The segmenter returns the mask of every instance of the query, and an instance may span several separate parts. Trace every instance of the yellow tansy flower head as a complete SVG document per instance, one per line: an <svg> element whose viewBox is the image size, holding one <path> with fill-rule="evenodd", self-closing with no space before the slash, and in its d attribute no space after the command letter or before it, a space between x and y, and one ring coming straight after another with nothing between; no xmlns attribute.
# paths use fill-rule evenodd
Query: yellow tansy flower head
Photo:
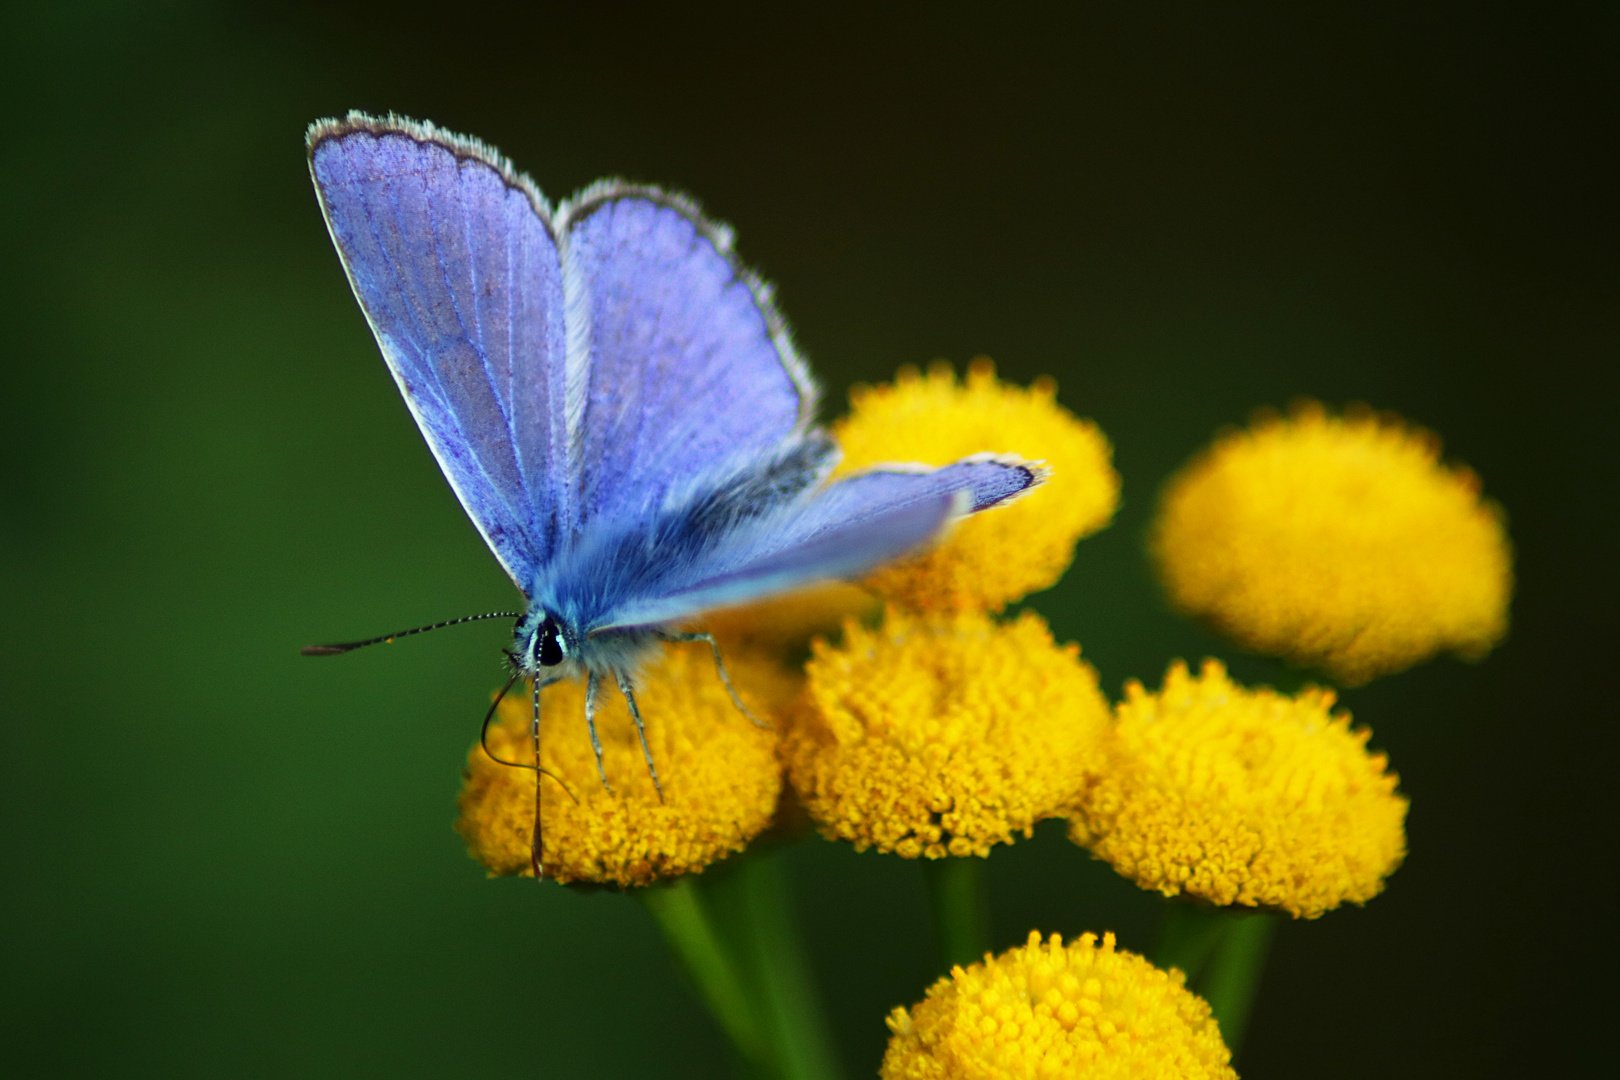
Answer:
<svg viewBox="0 0 1620 1080"><path fill-rule="evenodd" d="M1053 470L1047 482L1015 502L969 517L932 549L879 569L863 583L879 595L914 610L998 610L1009 602L1056 583L1071 562L1075 541L1107 525L1117 504L1119 479L1111 465L1111 446L1094 423L1077 419L1055 401L1056 385L1045 379L1026 389L999 383L988 359L972 363L964 382L958 383L948 363L933 366L926 376L902 368L894 384L852 390L850 415L832 426L844 454L838 473L848 474L891 462L941 466L977 452L1005 453L1043 462Z"/></svg>
<svg viewBox="0 0 1620 1080"><path fill-rule="evenodd" d="M1293 698L1267 689L1249 690L1232 682L1221 664L1210 659L1196 678L1179 662L1171 666L1160 693L1150 693L1133 680L1119 709L1111 756L1071 819L1071 836L1141 886L1171 896L1184 893L1218 906L1239 905L1284 911L1311 919L1346 901L1361 903L1375 895L1405 855L1405 801L1384 755L1367 752L1368 730L1351 730L1348 713L1330 714L1333 692L1310 687Z"/></svg>
<svg viewBox="0 0 1620 1080"><path fill-rule="evenodd" d="M1511 551L1500 510L1482 499L1474 473L1440 463L1438 440L1395 419L1362 412L1335 418L1313 403L1296 409L1292 417L1262 419L1249 429L1222 437L1166 484L1149 545L1171 602L1187 613L1203 617L1249 649L1317 666L1349 685L1404 668L1444 650L1480 657L1505 635L1512 584Z"/></svg>
<svg viewBox="0 0 1620 1080"><path fill-rule="evenodd" d="M542 764L566 784L573 797L552 777L542 777L543 873L562 882L582 881L631 886L697 870L744 846L770 823L781 787L774 732L759 727L738 711L719 681L707 645L670 646L638 679L637 698L666 801L658 799L622 695L605 689L596 717L611 793L601 784L584 722L584 681L567 680L542 691ZM531 846L534 818L535 772L498 764L476 745L470 750L457 827L472 854L494 874L532 874ZM728 659L728 668L744 701L757 713L769 717L771 703L793 695L776 663L742 654ZM496 755L512 762L532 762L531 706L526 692L504 700L487 740Z"/></svg>
<svg viewBox="0 0 1620 1080"><path fill-rule="evenodd" d="M1207 1003L1184 987L1181 971L1163 972L1138 955L1116 950L1114 935L1085 934L1066 946L1055 933L1046 943L1033 931L1026 945L953 972L936 983L914 1009L896 1008L887 1021L892 1034L880 1073L883 1080L1035 1080L1039 1078L1175 1078L1179 1080L1236 1080L1229 1054Z"/></svg>
<svg viewBox="0 0 1620 1080"><path fill-rule="evenodd" d="M1028 836L1036 820L1064 813L1097 760L1109 713L1092 668L1080 660L1078 645L1056 646L1045 623L1032 612L1006 624L972 612L951 616L912 616L891 608L880 628L870 629L848 622L842 644L816 643L809 665L806 701L783 745L794 790L825 835L906 857L987 854L992 844L1011 841L1014 831Z"/></svg>

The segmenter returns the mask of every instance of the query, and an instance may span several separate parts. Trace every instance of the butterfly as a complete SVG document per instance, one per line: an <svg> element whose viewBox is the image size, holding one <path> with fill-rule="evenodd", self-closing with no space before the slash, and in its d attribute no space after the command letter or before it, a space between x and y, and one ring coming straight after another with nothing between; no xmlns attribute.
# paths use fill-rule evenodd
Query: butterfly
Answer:
<svg viewBox="0 0 1620 1080"><path fill-rule="evenodd" d="M306 138L310 170L327 226L355 295L406 403L461 504L524 598L524 611L469 618L516 617L510 652L514 678L533 682L537 770L539 689L562 676L586 677L586 719L601 767L593 716L601 685L611 678L643 730L633 690L637 664L663 640L707 640L730 691L714 639L678 629L699 614L830 579L852 578L935 539L960 516L1006 503L1044 480L1043 467L1008 455L980 454L937 469L897 463L829 482L839 450L815 420L818 391L767 285L737 261L731 232L682 195L616 180L599 181L555 207L495 149L427 123L355 113L311 125ZM306 648L322 656L368 643Z"/></svg>

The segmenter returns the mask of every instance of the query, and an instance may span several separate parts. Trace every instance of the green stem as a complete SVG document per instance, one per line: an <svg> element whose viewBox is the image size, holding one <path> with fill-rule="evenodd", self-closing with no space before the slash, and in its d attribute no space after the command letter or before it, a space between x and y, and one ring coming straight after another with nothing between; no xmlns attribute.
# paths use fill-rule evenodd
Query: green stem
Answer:
<svg viewBox="0 0 1620 1080"><path fill-rule="evenodd" d="M636 891L709 1008L748 1067L761 1076L771 1077L779 1075L759 1020L751 1004L745 982L729 954L690 875L684 875L673 880Z"/></svg>
<svg viewBox="0 0 1620 1080"><path fill-rule="evenodd" d="M1277 920L1275 916L1263 914L1227 915L1228 924L1210 959L1200 983L1200 990L1211 1007L1227 1045L1235 1057L1242 1043Z"/></svg>
<svg viewBox="0 0 1620 1080"><path fill-rule="evenodd" d="M940 955L946 970L958 965L964 966L980 961L987 950L986 915L982 876L982 859L975 857L946 857L924 861L924 871L931 903Z"/></svg>
<svg viewBox="0 0 1620 1080"><path fill-rule="evenodd" d="M1152 958L1156 965L1164 969L1176 967L1185 973L1189 987L1194 984L1226 932L1229 918L1224 912L1183 901L1170 900L1164 906L1164 918Z"/></svg>
<svg viewBox="0 0 1620 1080"><path fill-rule="evenodd" d="M786 870L780 853L758 852L741 860L734 877L739 894L739 938L758 994L759 1010L767 1036L773 1044L782 1075L789 1080L840 1080L842 1073L794 913Z"/></svg>

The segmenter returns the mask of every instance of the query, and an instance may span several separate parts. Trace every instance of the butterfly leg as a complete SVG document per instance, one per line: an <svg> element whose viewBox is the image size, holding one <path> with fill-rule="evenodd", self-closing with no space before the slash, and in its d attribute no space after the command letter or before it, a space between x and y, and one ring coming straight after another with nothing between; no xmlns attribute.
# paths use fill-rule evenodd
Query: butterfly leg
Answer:
<svg viewBox="0 0 1620 1080"><path fill-rule="evenodd" d="M600 681L599 676L594 672L589 672L587 678L585 705L586 721L590 739L595 756L599 776L604 787L611 795L615 792L606 777L603 759L603 751L594 722L594 717L597 710Z"/></svg>
<svg viewBox="0 0 1620 1080"><path fill-rule="evenodd" d="M616 672L618 685L625 697L638 734L645 761L661 803L666 801L647 740L644 726L628 675L623 672Z"/></svg>
<svg viewBox="0 0 1620 1080"><path fill-rule="evenodd" d="M747 717L757 726L769 730L771 726L757 717L743 702L735 689L723 662L717 641L711 633L705 633L670 631L664 635L665 640L681 643L703 641L710 646L719 678L737 709Z"/></svg>

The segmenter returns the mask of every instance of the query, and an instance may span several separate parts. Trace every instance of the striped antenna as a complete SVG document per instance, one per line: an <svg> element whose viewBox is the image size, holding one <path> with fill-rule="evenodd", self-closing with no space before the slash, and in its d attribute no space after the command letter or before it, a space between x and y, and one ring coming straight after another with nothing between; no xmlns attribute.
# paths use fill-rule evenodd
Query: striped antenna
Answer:
<svg viewBox="0 0 1620 1080"><path fill-rule="evenodd" d="M374 644L390 643L399 638L470 622L498 618L521 618L523 613L505 612L496 612L463 617L398 632L367 640L353 642L308 646L300 648L301 656L327 656L341 654Z"/></svg>

